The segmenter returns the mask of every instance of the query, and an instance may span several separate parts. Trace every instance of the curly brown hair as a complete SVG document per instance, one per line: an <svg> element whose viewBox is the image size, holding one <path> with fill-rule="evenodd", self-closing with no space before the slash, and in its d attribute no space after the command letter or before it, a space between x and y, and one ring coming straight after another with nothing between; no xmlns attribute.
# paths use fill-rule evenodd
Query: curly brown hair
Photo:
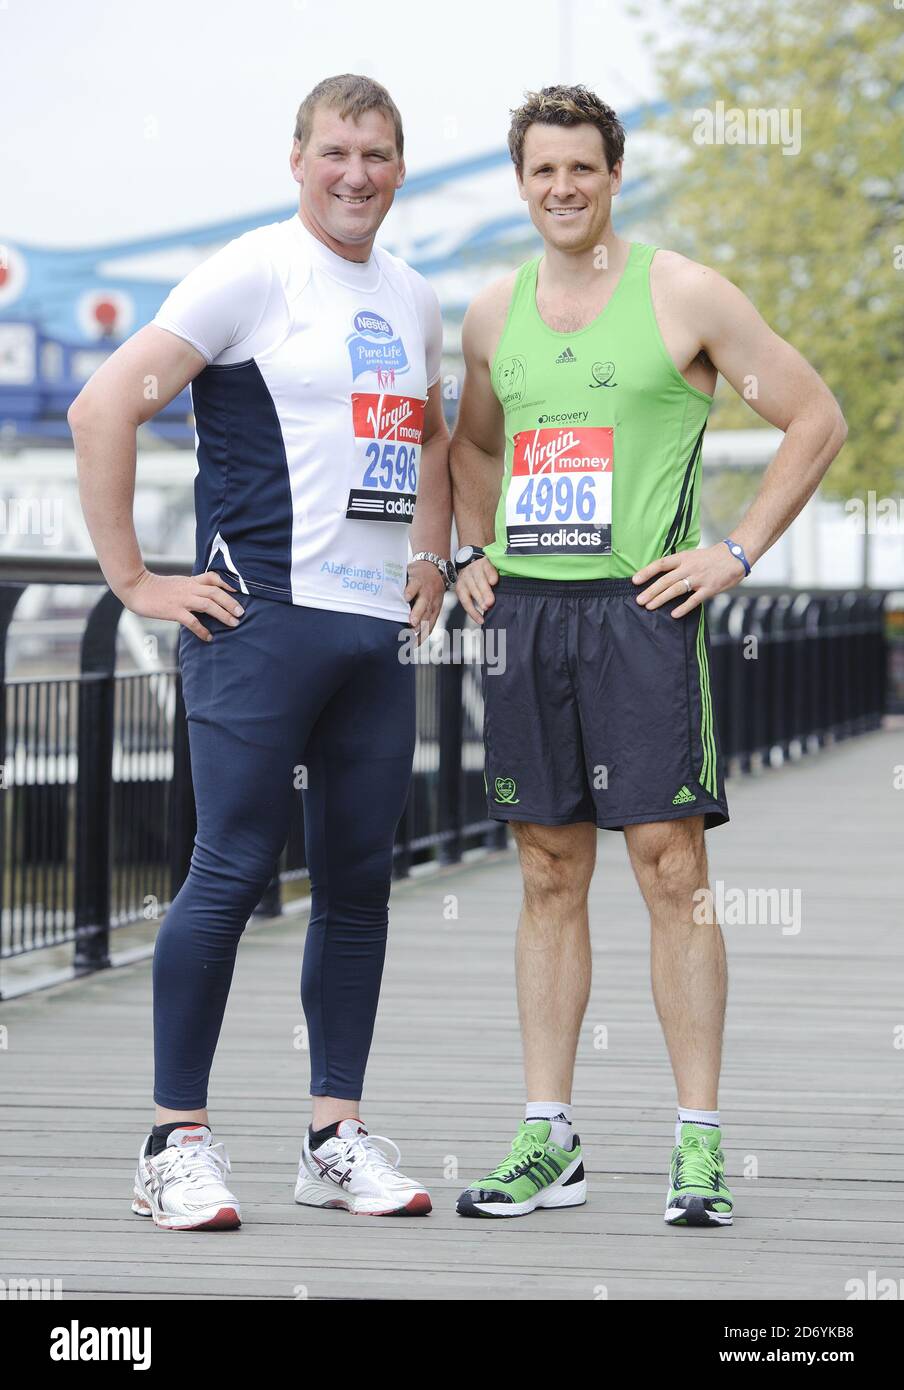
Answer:
<svg viewBox="0 0 904 1390"><path fill-rule="evenodd" d="M523 174L523 148L527 128L536 123L568 127L586 123L595 126L601 133L607 165L609 172L624 155L625 130L614 111L593 92L581 84L572 86L560 85L547 87L538 92L526 92L524 104L511 111L512 119L508 137L508 147L519 176Z"/></svg>

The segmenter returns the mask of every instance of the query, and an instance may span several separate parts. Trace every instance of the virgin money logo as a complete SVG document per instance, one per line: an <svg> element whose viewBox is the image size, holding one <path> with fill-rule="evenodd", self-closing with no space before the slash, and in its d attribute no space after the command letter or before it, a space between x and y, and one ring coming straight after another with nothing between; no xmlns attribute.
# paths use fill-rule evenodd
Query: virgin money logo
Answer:
<svg viewBox="0 0 904 1390"><path fill-rule="evenodd" d="M612 472L613 430L607 426L558 429L543 428L518 432L514 435L513 474L531 476L544 473Z"/></svg>
<svg viewBox="0 0 904 1390"><path fill-rule="evenodd" d="M393 440L411 444L420 444L423 435L425 402L420 399L380 393L361 393L352 393L353 426L355 437L361 439Z"/></svg>

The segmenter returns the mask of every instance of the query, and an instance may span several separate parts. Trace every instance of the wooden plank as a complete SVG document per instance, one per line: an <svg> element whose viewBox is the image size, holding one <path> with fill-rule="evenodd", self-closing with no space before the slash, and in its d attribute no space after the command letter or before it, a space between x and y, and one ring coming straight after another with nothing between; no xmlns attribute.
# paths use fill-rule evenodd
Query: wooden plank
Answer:
<svg viewBox="0 0 904 1390"><path fill-rule="evenodd" d="M395 889L383 998L363 1111L371 1126L400 1142L406 1167L430 1186L436 1210L425 1222L365 1221L295 1206L291 1192L307 1111L307 1057L292 1044L302 1017L297 988L305 922L297 917L255 927L244 935L211 1088L212 1117L229 1150L246 1221L241 1232L171 1239L129 1212L135 1154L150 1122L150 970L144 962L0 1005L8 1046L0 1055L0 1276L61 1278L64 1298L293 1299L300 1284L310 1298L549 1299L638 1298L843 1299L850 1278L904 1277L904 1119L900 1049L895 1047L904 949L899 898L901 806L891 769L904 763L904 732L888 729L797 764L729 784L733 823L708 837L712 878L733 889L783 888L800 894L800 931L783 933L781 924L725 926L731 976L722 1107L729 1175L739 1205L735 1227L718 1233L670 1230L661 1222L674 1110L673 1084L649 990L647 922L620 836L602 832L591 900L595 982L578 1052L575 1120L585 1146L590 1200L580 1209L505 1222L466 1222L453 1213L458 1190L499 1158L520 1117L522 1078L511 958L521 888L513 852L413 880ZM605 1049L594 1047L599 1024L609 1032ZM742 1176L752 1158L759 1176Z"/></svg>

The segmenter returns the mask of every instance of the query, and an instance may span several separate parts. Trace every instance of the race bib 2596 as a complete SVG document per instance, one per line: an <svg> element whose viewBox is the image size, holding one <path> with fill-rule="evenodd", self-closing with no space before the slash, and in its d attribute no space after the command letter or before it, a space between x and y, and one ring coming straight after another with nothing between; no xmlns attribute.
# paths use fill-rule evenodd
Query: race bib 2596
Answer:
<svg viewBox="0 0 904 1390"><path fill-rule="evenodd" d="M425 401L412 397L372 393L351 393L356 460L354 481L348 496L346 516L350 518L411 523L416 501L421 445L423 437Z"/></svg>

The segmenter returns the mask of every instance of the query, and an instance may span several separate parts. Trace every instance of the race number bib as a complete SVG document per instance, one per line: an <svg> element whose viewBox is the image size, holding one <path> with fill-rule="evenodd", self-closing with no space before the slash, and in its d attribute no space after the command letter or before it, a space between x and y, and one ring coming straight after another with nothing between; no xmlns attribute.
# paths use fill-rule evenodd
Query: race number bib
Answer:
<svg viewBox="0 0 904 1390"><path fill-rule="evenodd" d="M415 398L385 394L351 393L356 457L354 484L349 492L346 514L348 518L411 523L415 507L424 421L425 401Z"/></svg>
<svg viewBox="0 0 904 1390"><path fill-rule="evenodd" d="M531 429L514 434L512 472L506 499L507 555L601 555L611 553L613 450L613 431L612 427L578 426Z"/></svg>

